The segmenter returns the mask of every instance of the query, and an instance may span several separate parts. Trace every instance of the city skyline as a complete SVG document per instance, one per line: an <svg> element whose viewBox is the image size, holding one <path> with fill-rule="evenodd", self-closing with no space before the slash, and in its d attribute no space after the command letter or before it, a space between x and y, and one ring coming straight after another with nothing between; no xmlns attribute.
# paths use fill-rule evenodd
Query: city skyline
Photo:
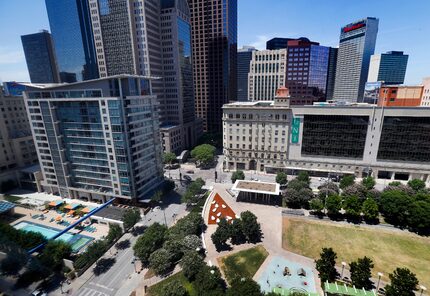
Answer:
<svg viewBox="0 0 430 296"><path fill-rule="evenodd" d="M300 2L288 3L282 1L272 0L261 2L254 0L238 1L238 49L244 45L251 45L261 49L265 49L266 41L274 37L306 37L319 43L324 46L338 47L340 28L345 24L364 17L373 16L380 19L378 36L375 53L382 53L388 51L403 51L410 56L404 84L420 84L423 78L429 76L430 60L426 51L425 40L419 36L425 36L430 34L430 27L426 25L425 11L430 8L430 4L423 1L409 6L399 1L382 1L375 3L366 0L359 3L348 3L348 7L338 8L344 9L345 13L339 14L339 9L332 9L331 5L312 0L305 4ZM30 81L20 39L21 35L36 33L43 29L50 29L45 5L45 1L16 0L18 1L0 3L0 16L2 20L0 31L4 42L0 48L0 81ZM297 13L307 7L314 7L305 15ZM259 18L255 19L255 11L259 11ZM21 7L20 11L12 8L17 6ZM391 17L400 14L404 17ZM14 26L9 25L13 20Z"/></svg>

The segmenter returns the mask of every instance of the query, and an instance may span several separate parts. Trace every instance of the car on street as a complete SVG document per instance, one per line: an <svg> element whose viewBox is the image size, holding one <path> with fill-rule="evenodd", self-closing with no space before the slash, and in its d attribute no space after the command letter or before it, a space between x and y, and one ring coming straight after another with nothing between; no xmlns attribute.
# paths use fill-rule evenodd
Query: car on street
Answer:
<svg viewBox="0 0 430 296"><path fill-rule="evenodd" d="M185 172L189 174L194 174L194 171L193 170L189 170Z"/></svg>
<svg viewBox="0 0 430 296"><path fill-rule="evenodd" d="M186 175L184 175L184 179L188 181L192 181L192 178L190 176Z"/></svg>
<svg viewBox="0 0 430 296"><path fill-rule="evenodd" d="M45 296L49 295L45 292L41 290L36 290L32 292L31 295L32 296Z"/></svg>

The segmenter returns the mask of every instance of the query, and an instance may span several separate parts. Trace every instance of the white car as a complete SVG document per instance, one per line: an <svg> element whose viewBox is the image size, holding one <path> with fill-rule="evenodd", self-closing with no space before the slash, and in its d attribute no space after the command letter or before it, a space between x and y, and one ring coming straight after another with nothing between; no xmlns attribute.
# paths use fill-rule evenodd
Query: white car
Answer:
<svg viewBox="0 0 430 296"><path fill-rule="evenodd" d="M45 296L49 295L47 293L40 290L36 290L30 294L33 296Z"/></svg>

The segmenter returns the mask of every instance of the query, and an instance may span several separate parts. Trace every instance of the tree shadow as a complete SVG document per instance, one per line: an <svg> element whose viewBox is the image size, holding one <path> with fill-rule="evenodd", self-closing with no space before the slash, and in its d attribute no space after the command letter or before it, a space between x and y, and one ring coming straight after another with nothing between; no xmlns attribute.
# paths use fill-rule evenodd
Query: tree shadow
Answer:
<svg viewBox="0 0 430 296"><path fill-rule="evenodd" d="M145 226L135 226L133 230L132 229L131 233L133 236L137 236L143 234L146 228Z"/></svg>
<svg viewBox="0 0 430 296"><path fill-rule="evenodd" d="M115 247L119 250L123 250L129 248L131 244L130 241L131 240L126 239L128 240L124 240L119 242L115 244Z"/></svg>
<svg viewBox="0 0 430 296"><path fill-rule="evenodd" d="M114 258L103 258L99 260L98 260L93 270L94 274L97 276L108 271L114 264L116 261L116 259Z"/></svg>

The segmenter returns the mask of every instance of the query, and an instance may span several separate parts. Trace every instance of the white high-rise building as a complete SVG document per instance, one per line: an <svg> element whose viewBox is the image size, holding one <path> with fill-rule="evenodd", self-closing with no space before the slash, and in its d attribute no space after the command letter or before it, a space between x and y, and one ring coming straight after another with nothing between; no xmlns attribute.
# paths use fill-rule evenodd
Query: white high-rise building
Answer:
<svg viewBox="0 0 430 296"><path fill-rule="evenodd" d="M254 51L252 54L252 59L250 65L250 71L248 75L248 92L249 100L253 101L272 100L274 99L277 89L285 85L286 79L287 49L281 49L279 50L272 50Z"/></svg>
<svg viewBox="0 0 430 296"><path fill-rule="evenodd" d="M333 100L348 102L361 102L363 98L364 90L368 75L371 55L374 54L378 29L379 20L377 18L369 17L364 19L354 22L345 26L341 29L337 63L335 85Z"/></svg>

